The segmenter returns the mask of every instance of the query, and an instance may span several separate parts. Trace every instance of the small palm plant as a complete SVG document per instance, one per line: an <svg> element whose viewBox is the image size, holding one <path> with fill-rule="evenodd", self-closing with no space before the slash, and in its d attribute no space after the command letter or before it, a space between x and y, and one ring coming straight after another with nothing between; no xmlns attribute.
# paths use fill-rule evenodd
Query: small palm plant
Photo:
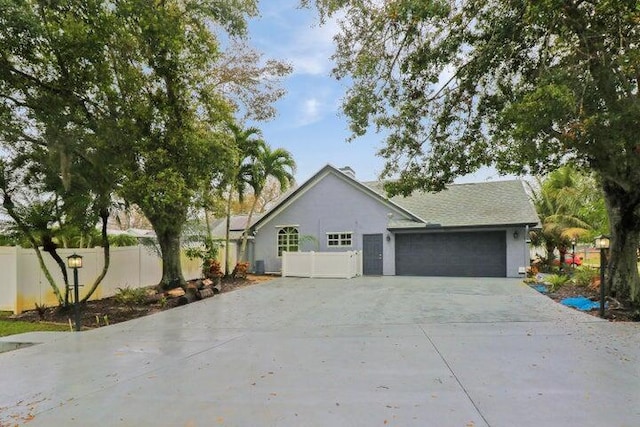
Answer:
<svg viewBox="0 0 640 427"><path fill-rule="evenodd" d="M570 277L566 275L553 274L546 277L545 281L549 286L550 292L555 292L568 282L570 279Z"/></svg>

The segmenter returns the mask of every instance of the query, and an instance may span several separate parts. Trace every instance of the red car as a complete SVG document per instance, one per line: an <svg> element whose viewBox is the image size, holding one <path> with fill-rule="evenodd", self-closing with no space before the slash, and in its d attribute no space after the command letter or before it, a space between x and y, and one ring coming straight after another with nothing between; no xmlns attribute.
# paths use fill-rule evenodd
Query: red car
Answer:
<svg viewBox="0 0 640 427"><path fill-rule="evenodd" d="M578 256L576 256L575 261L575 263L573 263L573 258L571 254L566 254L565 257L564 261L565 265L567 265L571 266L572 264L577 266L581 266L582 264L582 257ZM560 260L558 259L554 259L553 261L553 265L558 266L560 265Z"/></svg>
<svg viewBox="0 0 640 427"><path fill-rule="evenodd" d="M582 257L578 256L575 257L575 262L573 256L569 254L568 254L566 255L565 256L565 263L566 265L570 265L574 264L574 265L578 266L582 265Z"/></svg>

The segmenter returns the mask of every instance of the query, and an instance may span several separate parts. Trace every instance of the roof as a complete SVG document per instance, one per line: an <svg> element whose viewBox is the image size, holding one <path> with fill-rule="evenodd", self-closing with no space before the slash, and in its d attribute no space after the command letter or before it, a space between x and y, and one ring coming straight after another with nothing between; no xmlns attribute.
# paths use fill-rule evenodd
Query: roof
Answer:
<svg viewBox="0 0 640 427"><path fill-rule="evenodd" d="M271 217L282 211L327 175L332 174L340 178L360 191L378 200L385 205L392 211L399 215L421 223L424 222L415 215L386 197L382 193L378 192L355 179L352 168L344 168L344 171L328 164L301 185L298 187L286 193L277 201L273 207L258 220L252 223L252 227L258 229Z"/></svg>
<svg viewBox="0 0 640 427"><path fill-rule="evenodd" d="M297 188L283 195L272 208L259 219L253 222L252 227L258 228L271 217L285 209L299 197L311 188L328 174L334 174L357 189L387 205L394 213L389 222L389 229L427 228L436 227L468 227L530 225L535 226L540 221L521 180L496 181L466 184L454 184L447 186L445 190L437 193L418 191L407 197L397 196L390 198L386 197L382 182L361 182L356 180L354 176L330 165L326 165L312 177Z"/></svg>
<svg viewBox="0 0 640 427"><path fill-rule="evenodd" d="M233 215L230 219L230 240L236 240L241 238L248 220L248 215ZM220 237L224 237L226 234L226 217L215 219L211 222L211 232L213 236ZM254 214L252 218L252 223L255 223L263 214Z"/></svg>
<svg viewBox="0 0 640 427"><path fill-rule="evenodd" d="M396 196L390 199L424 220L428 225L447 227L488 226L497 225L534 225L538 223L539 219L521 180L508 180L477 183L461 184L454 184L447 186L445 190L435 193L420 191L416 191L409 197ZM364 184L377 191L383 192L383 184L379 182L369 182ZM390 228L407 228L400 220L396 223L391 222Z"/></svg>
<svg viewBox="0 0 640 427"><path fill-rule="evenodd" d="M110 235L125 235L137 238L154 238L157 236L153 230L134 228L130 228L126 230L109 229L107 232Z"/></svg>

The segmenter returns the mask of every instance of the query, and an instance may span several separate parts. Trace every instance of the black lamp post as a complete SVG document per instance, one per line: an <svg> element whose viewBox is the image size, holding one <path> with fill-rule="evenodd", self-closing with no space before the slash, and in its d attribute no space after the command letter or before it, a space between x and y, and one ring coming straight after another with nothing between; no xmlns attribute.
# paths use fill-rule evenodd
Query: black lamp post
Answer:
<svg viewBox="0 0 640 427"><path fill-rule="evenodd" d="M576 241L574 238L571 242L572 246L572 267L575 267L576 263L575 262L575 258L576 254L575 249L576 245Z"/></svg>
<svg viewBox="0 0 640 427"><path fill-rule="evenodd" d="M81 330L81 323L79 294L78 273L78 269L82 267L82 256L78 255L75 253L67 258L67 267L73 269L74 283L74 306L75 328L76 332Z"/></svg>
<svg viewBox="0 0 640 427"><path fill-rule="evenodd" d="M610 242L609 237L604 235L597 236L594 241L594 245L596 249L600 249L600 301L599 316L604 318L605 294L605 279L606 257L606 251L610 246Z"/></svg>

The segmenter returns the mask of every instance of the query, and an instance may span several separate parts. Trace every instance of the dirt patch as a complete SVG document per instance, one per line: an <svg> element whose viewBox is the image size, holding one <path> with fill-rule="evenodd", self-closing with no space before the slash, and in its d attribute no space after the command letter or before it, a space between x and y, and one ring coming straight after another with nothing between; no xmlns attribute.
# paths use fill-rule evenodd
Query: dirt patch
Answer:
<svg viewBox="0 0 640 427"><path fill-rule="evenodd" d="M634 309L630 303L607 297L605 307L605 314L604 318L612 321L635 322L640 321L640 311L636 308ZM599 289L580 286L570 283L566 283L554 292L547 293L547 296L559 303L562 299L580 296L585 297L593 301L600 301L600 296ZM594 316L599 316L599 309L584 312Z"/></svg>
<svg viewBox="0 0 640 427"><path fill-rule="evenodd" d="M91 329L118 323L171 309L181 304L180 297L172 297L165 293L158 293L153 286L146 288L149 297L144 304L132 305L124 305L114 297L105 298L100 300L89 301L81 305L81 314L83 329ZM56 307L50 307L40 310L31 310L6 318L16 320L38 322L50 322L64 324L70 324L74 319L73 306L66 309ZM242 288L262 284L274 278L274 276L267 276L247 275L247 279L223 278L220 287L220 293L230 292Z"/></svg>

